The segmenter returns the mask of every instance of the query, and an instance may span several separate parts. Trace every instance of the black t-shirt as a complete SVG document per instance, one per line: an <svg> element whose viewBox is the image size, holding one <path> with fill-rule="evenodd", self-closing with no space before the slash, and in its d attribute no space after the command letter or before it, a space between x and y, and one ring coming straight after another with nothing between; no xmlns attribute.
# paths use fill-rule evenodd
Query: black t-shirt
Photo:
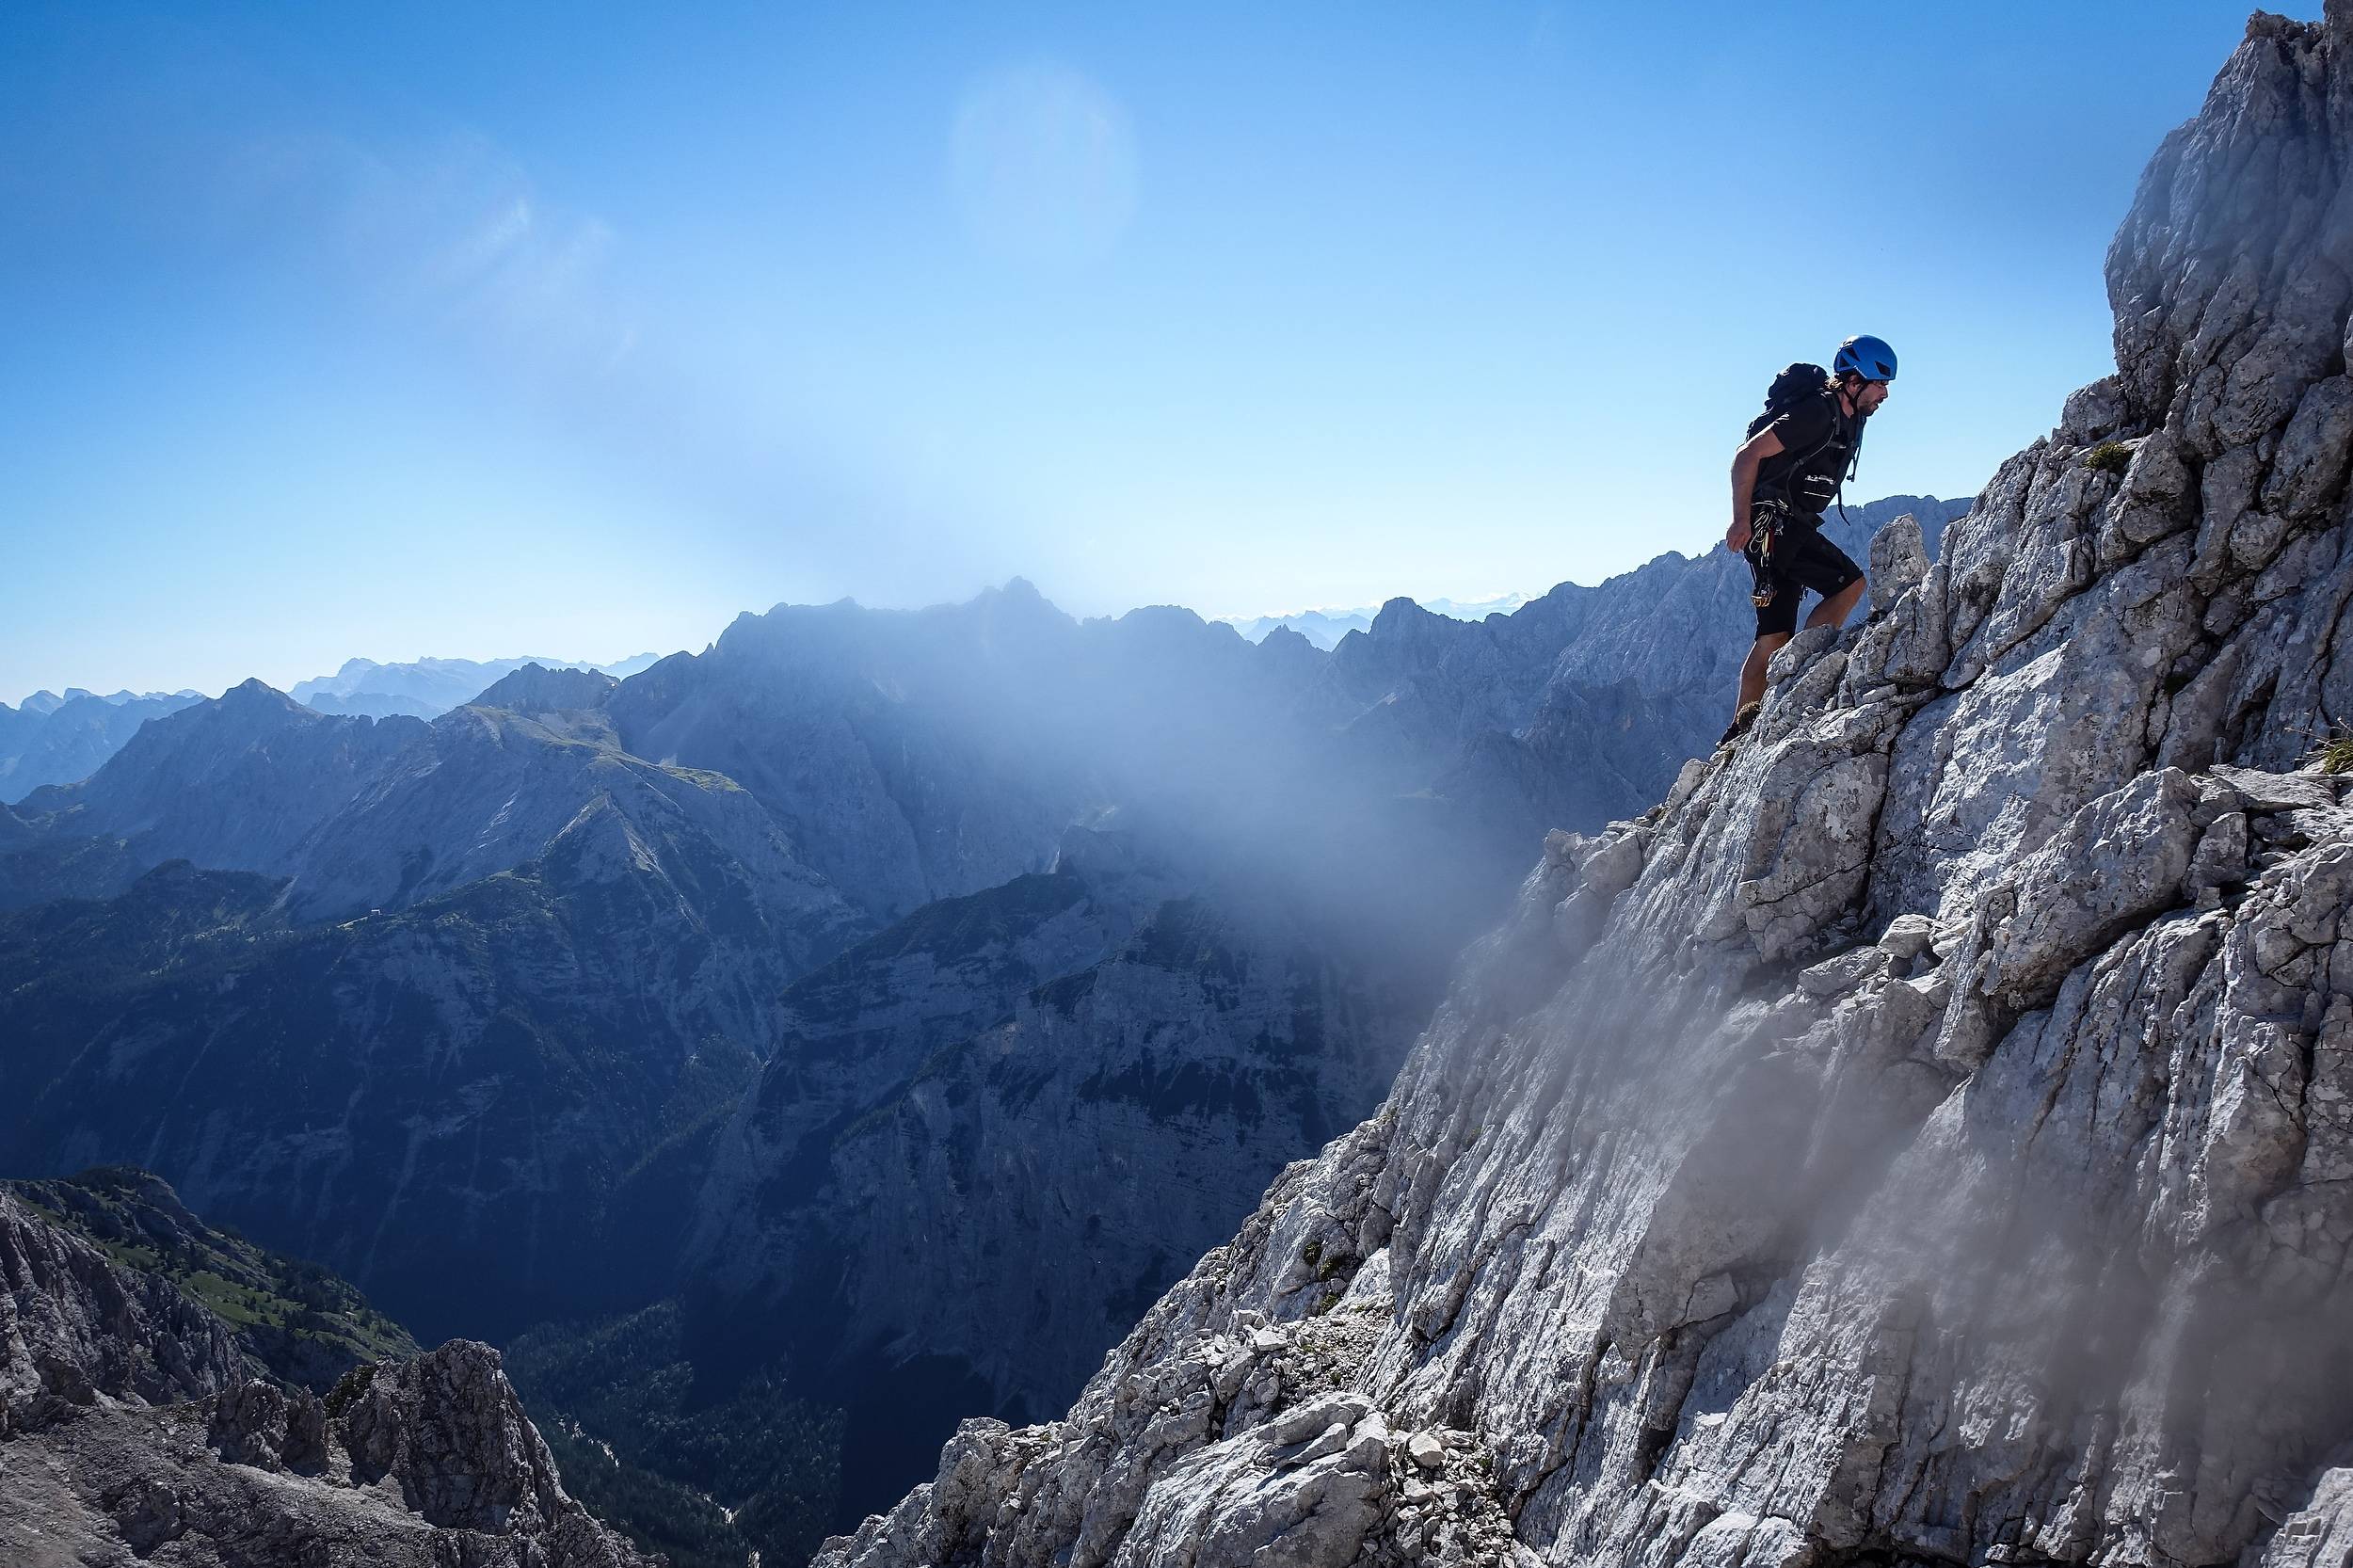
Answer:
<svg viewBox="0 0 2353 1568"><path fill-rule="evenodd" d="M1827 391L1804 399L1785 411L1769 427L1782 443L1783 451L1760 463L1753 499L1783 500L1801 512L1817 516L1833 504L1855 451L1861 422L1846 417L1834 392Z"/></svg>

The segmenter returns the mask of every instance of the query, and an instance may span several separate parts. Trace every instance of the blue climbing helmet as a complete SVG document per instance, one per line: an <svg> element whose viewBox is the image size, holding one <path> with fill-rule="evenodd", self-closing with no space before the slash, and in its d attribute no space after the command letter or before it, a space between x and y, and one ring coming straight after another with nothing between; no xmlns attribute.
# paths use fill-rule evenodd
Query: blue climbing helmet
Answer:
<svg viewBox="0 0 2353 1568"><path fill-rule="evenodd" d="M1857 335L1848 339L1840 346L1834 360L1833 374L1842 375L1852 372L1867 381L1892 381L1897 375L1897 363L1895 352L1882 339L1869 335Z"/></svg>

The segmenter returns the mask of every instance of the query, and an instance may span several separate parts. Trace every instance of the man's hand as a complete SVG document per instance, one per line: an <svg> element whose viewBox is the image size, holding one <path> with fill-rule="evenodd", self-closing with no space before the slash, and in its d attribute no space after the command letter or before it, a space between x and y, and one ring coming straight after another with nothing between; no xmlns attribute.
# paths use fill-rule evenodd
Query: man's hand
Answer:
<svg viewBox="0 0 2353 1568"><path fill-rule="evenodd" d="M1736 553L1745 552L1754 535L1749 512L1760 464L1767 458L1780 454L1784 449L1781 440L1769 425L1746 441L1736 454L1732 468L1733 521L1726 535L1726 547Z"/></svg>

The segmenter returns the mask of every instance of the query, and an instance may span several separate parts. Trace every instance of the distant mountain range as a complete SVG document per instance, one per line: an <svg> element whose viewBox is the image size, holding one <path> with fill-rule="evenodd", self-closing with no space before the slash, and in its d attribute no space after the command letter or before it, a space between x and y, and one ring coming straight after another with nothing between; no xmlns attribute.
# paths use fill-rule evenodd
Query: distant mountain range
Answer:
<svg viewBox="0 0 2353 1568"><path fill-rule="evenodd" d="M529 664L599 671L621 679L654 664L663 655L648 652L609 664L583 661L526 657L483 661L432 658L387 664L361 658L348 659L334 675L298 681L287 695L318 712L384 717L402 715L431 719L474 699L493 682Z"/></svg>
<svg viewBox="0 0 2353 1568"><path fill-rule="evenodd" d="M63 694L39 691L15 709L0 703L0 804L14 805L39 787L88 778L149 719L201 700L199 692L133 694L125 690L102 697L75 686ZM664 656L648 652L609 664L539 657L476 660L430 658L389 664L361 658L348 659L334 674L296 682L285 695L320 714L431 720L475 700L495 682L525 667L588 670L623 680L652 668ZM1369 632L1387 605L1339 610L1305 610L1285 615L1214 617L1209 624L1233 627L1248 643L1260 643L1277 630L1295 632L1317 651L1333 652L1350 632ZM1389 600L1446 619L1473 623L1514 616L1534 600L1514 592L1477 600ZM1919 510L1932 539L1945 510L1954 504L1930 498L1895 497L1852 510L1863 522L1863 536L1900 510ZM1721 568L1737 573L1729 557L1716 557Z"/></svg>
<svg viewBox="0 0 2353 1568"><path fill-rule="evenodd" d="M1251 641L1259 641L1279 627L1298 632L1317 648L1329 651L1351 631L1367 631L1379 612L1378 606L1344 610L1312 609L1285 614L1252 616L1232 616L1214 617L1220 622L1233 626ZM1510 593L1467 602L1445 598L1414 600L1421 609L1451 618L1471 621L1481 620L1492 615L1510 615L1529 600L1526 594Z"/></svg>
<svg viewBox="0 0 2353 1568"><path fill-rule="evenodd" d="M13 708L0 703L0 803L13 804L40 787L85 779L133 737L143 722L203 700L200 692L97 695L72 686L61 696L43 690ZM296 682L290 695L317 712L378 717L408 716L431 719L468 702L496 681L531 663L552 668L592 669L618 678L650 667L662 656L648 652L607 665L580 661L424 659L397 664L353 658L334 675Z"/></svg>
<svg viewBox="0 0 2353 1568"><path fill-rule="evenodd" d="M175 712L203 699L198 692L133 695L125 690L104 697L75 686L60 696L46 691L37 692L16 709L0 703L0 802L13 802L43 785L70 782L88 776L125 744L147 719Z"/></svg>

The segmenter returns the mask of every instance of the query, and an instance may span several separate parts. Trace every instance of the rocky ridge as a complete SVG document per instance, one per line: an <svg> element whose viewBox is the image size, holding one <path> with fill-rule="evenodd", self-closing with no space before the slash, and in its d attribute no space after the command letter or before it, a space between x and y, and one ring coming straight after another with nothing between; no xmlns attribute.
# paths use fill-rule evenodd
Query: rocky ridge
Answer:
<svg viewBox="0 0 2353 1568"><path fill-rule="evenodd" d="M2353 1528L2353 1302L2344 1268L2353 1239L2353 818L2341 779L2303 765L2316 740L2353 721L2348 301L2353 301L2353 3L2330 0L2321 24L2257 15L2197 117L2158 150L2108 259L2119 373L2070 398L2059 427L2009 462L1931 566L1913 527L1874 539L1872 621L1793 639L1750 740L1688 765L1660 807L1592 836L1554 834L1504 928L1481 944L1378 1113L1278 1179L1251 1221L1148 1312L1062 1420L1022 1429L968 1421L928 1484L819 1556L824 1566L1549 1562L1809 1568L1861 1562L2334 1562Z"/></svg>
<svg viewBox="0 0 2353 1568"><path fill-rule="evenodd" d="M361 1366L322 1398L254 1377L225 1323L163 1278L121 1266L12 1193L0 1192L0 1557L24 1568L90 1568L144 1561L198 1564L362 1561L443 1568L640 1568L647 1560L591 1518L565 1494L548 1453L487 1346L457 1341L404 1361Z"/></svg>

